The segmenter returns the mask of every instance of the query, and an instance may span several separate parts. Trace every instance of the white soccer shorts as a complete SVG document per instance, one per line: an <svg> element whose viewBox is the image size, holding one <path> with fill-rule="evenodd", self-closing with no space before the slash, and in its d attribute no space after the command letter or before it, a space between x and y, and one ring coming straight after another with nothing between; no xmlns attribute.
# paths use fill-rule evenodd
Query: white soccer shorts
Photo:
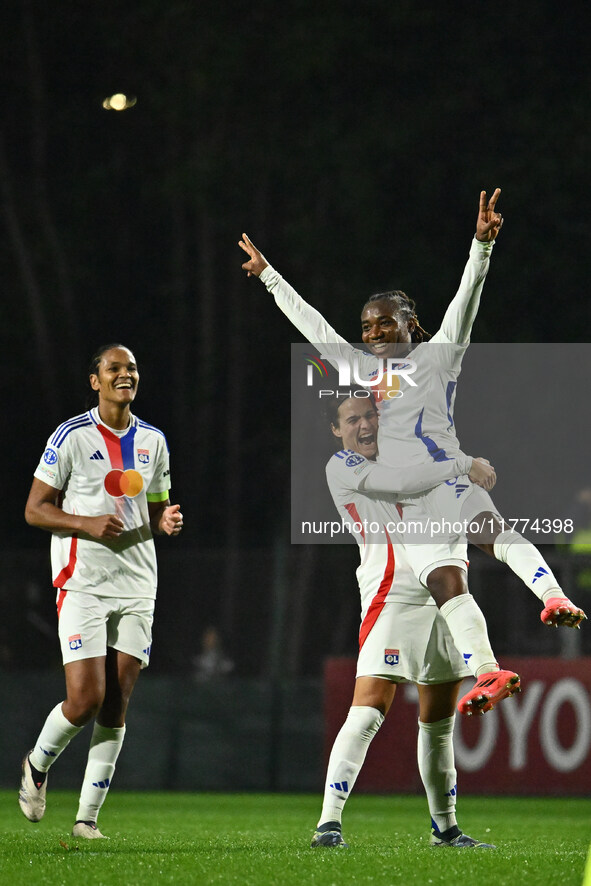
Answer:
<svg viewBox="0 0 591 886"><path fill-rule="evenodd" d="M420 605L401 602L386 602L359 652L356 677L371 676L386 678L394 682L407 682L429 684L450 682L472 676L462 656L455 646L446 623L435 605Z"/></svg>
<svg viewBox="0 0 591 886"><path fill-rule="evenodd" d="M487 492L472 483L466 475L438 486L404 503L401 524L405 528L402 534L407 560L416 578L426 587L427 578L432 570L441 566L454 565L465 570L468 561L467 552L466 533L474 517L484 512L499 513Z"/></svg>
<svg viewBox="0 0 591 886"><path fill-rule="evenodd" d="M483 489L471 483L467 477L459 477L456 482L441 485L431 490L422 498L417 506L417 511L421 509L429 527L430 540L424 544L405 544L405 553L410 566L422 585L426 587L427 578L432 570L441 566L454 565L465 570L468 562L466 538L468 533L474 532L474 519L482 513L491 513L502 519L489 494ZM482 528L482 537L484 541L492 541L494 536L491 520L485 522ZM414 512L409 508L411 516Z"/></svg>
<svg viewBox="0 0 591 886"><path fill-rule="evenodd" d="M467 476L462 476L442 484L428 492L425 497L424 502L428 508L434 508L434 515L445 518L452 524L459 522L463 526L468 527L472 519L483 512L491 512L499 516L499 512L489 494L482 488L472 483Z"/></svg>
<svg viewBox="0 0 591 886"><path fill-rule="evenodd" d="M83 659L106 656L107 646L128 654L140 660L142 669L148 666L152 639L152 626L155 601L149 598L131 598L99 597L87 592L59 590L57 595L58 615L58 631L64 664Z"/></svg>

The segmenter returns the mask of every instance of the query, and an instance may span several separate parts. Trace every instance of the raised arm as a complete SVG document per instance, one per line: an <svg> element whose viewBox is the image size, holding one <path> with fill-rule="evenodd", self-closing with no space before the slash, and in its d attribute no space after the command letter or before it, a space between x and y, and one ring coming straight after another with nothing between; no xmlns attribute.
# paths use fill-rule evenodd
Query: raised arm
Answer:
<svg viewBox="0 0 591 886"><path fill-rule="evenodd" d="M501 192L501 188L496 188L488 203L485 190L480 192L479 209L476 228L476 239L480 242L491 242L495 240L503 224L503 219L500 213L496 212L496 205Z"/></svg>
<svg viewBox="0 0 591 886"><path fill-rule="evenodd" d="M463 344L469 342L472 327L479 307L481 295L490 262L490 258L494 243L503 223L503 218L495 209L501 191L498 187L487 202L486 191L481 191L476 227L476 234L471 246L468 263L465 268L458 291L447 309L440 329L430 341L436 342L451 342Z"/></svg>
<svg viewBox="0 0 591 886"><path fill-rule="evenodd" d="M242 239L238 244L249 257L249 260L242 264L242 269L247 270L247 276L254 276L259 277L263 271L269 264L259 250L254 245L247 235L243 232Z"/></svg>
<svg viewBox="0 0 591 886"><path fill-rule="evenodd" d="M346 357L351 353L357 353L325 320L323 316L297 293L266 260L262 254L254 245L247 235L243 234L238 246L250 257L242 266L249 276L259 277L274 298L277 305L303 336L312 344L338 345L338 353Z"/></svg>

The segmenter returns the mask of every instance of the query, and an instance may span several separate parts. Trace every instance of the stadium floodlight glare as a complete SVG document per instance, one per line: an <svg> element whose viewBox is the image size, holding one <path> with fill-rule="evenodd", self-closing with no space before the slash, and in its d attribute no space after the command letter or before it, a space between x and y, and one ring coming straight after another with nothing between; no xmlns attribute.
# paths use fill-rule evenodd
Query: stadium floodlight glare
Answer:
<svg viewBox="0 0 591 886"><path fill-rule="evenodd" d="M132 96L127 96L122 93L117 93L104 99L102 105L104 109L111 110L122 111L134 106L137 102L137 98Z"/></svg>

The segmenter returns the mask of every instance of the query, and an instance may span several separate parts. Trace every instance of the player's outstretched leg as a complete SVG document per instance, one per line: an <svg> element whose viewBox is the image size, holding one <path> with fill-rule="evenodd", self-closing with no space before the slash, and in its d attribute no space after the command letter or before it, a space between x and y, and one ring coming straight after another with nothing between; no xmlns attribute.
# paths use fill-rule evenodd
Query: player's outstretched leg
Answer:
<svg viewBox="0 0 591 886"><path fill-rule="evenodd" d="M585 613L565 596L557 579L537 548L514 530L505 530L496 537L493 548L495 557L500 561L506 563L513 571L540 600L545 606L540 618L544 624L551 626L579 627L582 621L586 619Z"/></svg>
<svg viewBox="0 0 591 886"><path fill-rule="evenodd" d="M545 607L540 616L542 622L546 625L554 627L563 626L575 628L580 628L581 624L587 617L583 610L578 607L567 598L563 596L556 595L545 599Z"/></svg>
<svg viewBox="0 0 591 886"><path fill-rule="evenodd" d="M498 670L479 675L476 683L460 700L458 704L458 711L467 716L475 714L483 714L489 711L500 701L520 691L520 676L510 670Z"/></svg>

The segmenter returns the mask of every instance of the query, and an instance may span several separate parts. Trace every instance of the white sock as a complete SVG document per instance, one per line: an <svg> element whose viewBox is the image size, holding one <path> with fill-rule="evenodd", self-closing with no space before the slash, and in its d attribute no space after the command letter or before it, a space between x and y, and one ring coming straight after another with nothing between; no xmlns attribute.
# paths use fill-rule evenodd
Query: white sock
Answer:
<svg viewBox="0 0 591 886"><path fill-rule="evenodd" d="M367 706L352 706L344 723L336 738L329 758L322 811L318 825L328 821L341 821L342 811L356 780L371 742L384 720L384 715L375 708Z"/></svg>
<svg viewBox="0 0 591 886"><path fill-rule="evenodd" d="M77 735L83 727L74 726L62 713L62 701L49 714L30 755L30 761L34 768L42 772L47 772L51 766L67 746L73 737Z"/></svg>
<svg viewBox="0 0 591 886"><path fill-rule="evenodd" d="M95 722L89 750L88 759L81 791L78 811L76 817L76 821L91 821L96 822L100 809L106 797L115 769L115 764L123 743L126 727L110 728L102 726Z"/></svg>
<svg viewBox="0 0 591 886"><path fill-rule="evenodd" d="M535 546L513 530L507 530L498 535L494 545L494 555L500 561L507 564L510 568L543 603L551 597L564 596L559 584L551 569Z"/></svg>
<svg viewBox="0 0 591 886"><path fill-rule="evenodd" d="M456 804L457 778L454 755L453 734L455 716L431 723L419 722L418 747L418 766L427 797L429 809L433 825L440 833L457 824L455 808Z"/></svg>
<svg viewBox="0 0 591 886"><path fill-rule="evenodd" d="M440 613L444 617L456 647L463 656L467 665L476 676L488 672L499 669L489 641L486 622L483 614L471 593L465 593L454 597L441 606Z"/></svg>

